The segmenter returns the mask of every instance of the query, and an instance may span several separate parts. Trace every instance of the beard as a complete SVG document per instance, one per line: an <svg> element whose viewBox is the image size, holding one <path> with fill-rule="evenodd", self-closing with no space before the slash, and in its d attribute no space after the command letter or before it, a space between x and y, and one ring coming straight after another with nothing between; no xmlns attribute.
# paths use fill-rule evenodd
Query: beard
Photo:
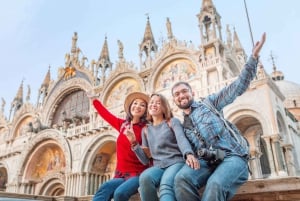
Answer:
<svg viewBox="0 0 300 201"><path fill-rule="evenodd" d="M176 105L181 109L185 109L183 110L190 108L191 104L192 106L193 100L194 99L190 99L186 104L182 105L178 104L180 105Z"/></svg>

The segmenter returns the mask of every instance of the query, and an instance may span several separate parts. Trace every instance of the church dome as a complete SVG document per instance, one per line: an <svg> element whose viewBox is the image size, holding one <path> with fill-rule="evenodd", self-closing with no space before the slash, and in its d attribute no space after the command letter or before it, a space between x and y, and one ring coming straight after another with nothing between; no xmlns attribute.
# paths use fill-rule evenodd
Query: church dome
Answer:
<svg viewBox="0 0 300 201"><path fill-rule="evenodd" d="M284 94L285 98L286 98L284 102L286 108L291 108L300 107L300 85L290 81L282 80L278 80L276 81L275 82L278 87L279 87L280 91Z"/></svg>

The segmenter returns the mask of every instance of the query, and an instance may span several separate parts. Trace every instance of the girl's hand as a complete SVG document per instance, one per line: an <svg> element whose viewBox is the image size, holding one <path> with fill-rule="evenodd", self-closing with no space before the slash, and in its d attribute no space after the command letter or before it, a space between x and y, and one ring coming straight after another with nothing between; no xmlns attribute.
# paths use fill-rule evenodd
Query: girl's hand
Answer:
<svg viewBox="0 0 300 201"><path fill-rule="evenodd" d="M131 123L129 126L128 124L125 128L125 129L124 133L131 144L136 144L136 137L133 130L133 126Z"/></svg>
<svg viewBox="0 0 300 201"><path fill-rule="evenodd" d="M86 94L89 99L93 100L97 98L97 95L91 91L89 90L90 91L86 91Z"/></svg>

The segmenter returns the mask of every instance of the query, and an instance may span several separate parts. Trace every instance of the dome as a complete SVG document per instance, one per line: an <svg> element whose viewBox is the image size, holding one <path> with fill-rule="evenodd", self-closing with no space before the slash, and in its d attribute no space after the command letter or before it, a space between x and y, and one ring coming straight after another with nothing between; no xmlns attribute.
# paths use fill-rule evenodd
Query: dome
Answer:
<svg viewBox="0 0 300 201"><path fill-rule="evenodd" d="M300 85L290 81L282 80L277 80L279 81L275 81L275 83L286 98L284 102L285 103L285 107L288 108L300 107Z"/></svg>

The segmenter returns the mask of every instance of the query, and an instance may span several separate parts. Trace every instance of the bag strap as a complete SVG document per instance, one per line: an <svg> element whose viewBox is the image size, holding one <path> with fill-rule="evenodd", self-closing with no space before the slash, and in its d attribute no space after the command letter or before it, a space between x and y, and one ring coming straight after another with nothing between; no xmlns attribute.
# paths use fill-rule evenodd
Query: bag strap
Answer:
<svg viewBox="0 0 300 201"><path fill-rule="evenodd" d="M225 120L224 115L219 112L209 101L205 100L201 102L206 106L213 112L218 116L220 117L220 118L223 122L225 126L230 132L231 136L238 142L242 144L242 146L247 147L249 146L248 142L245 138L245 137L240 134L241 133L238 134L234 131L228 123L226 119ZM243 138L245 139L241 141L242 140L238 139L237 135L241 135L242 139Z"/></svg>

